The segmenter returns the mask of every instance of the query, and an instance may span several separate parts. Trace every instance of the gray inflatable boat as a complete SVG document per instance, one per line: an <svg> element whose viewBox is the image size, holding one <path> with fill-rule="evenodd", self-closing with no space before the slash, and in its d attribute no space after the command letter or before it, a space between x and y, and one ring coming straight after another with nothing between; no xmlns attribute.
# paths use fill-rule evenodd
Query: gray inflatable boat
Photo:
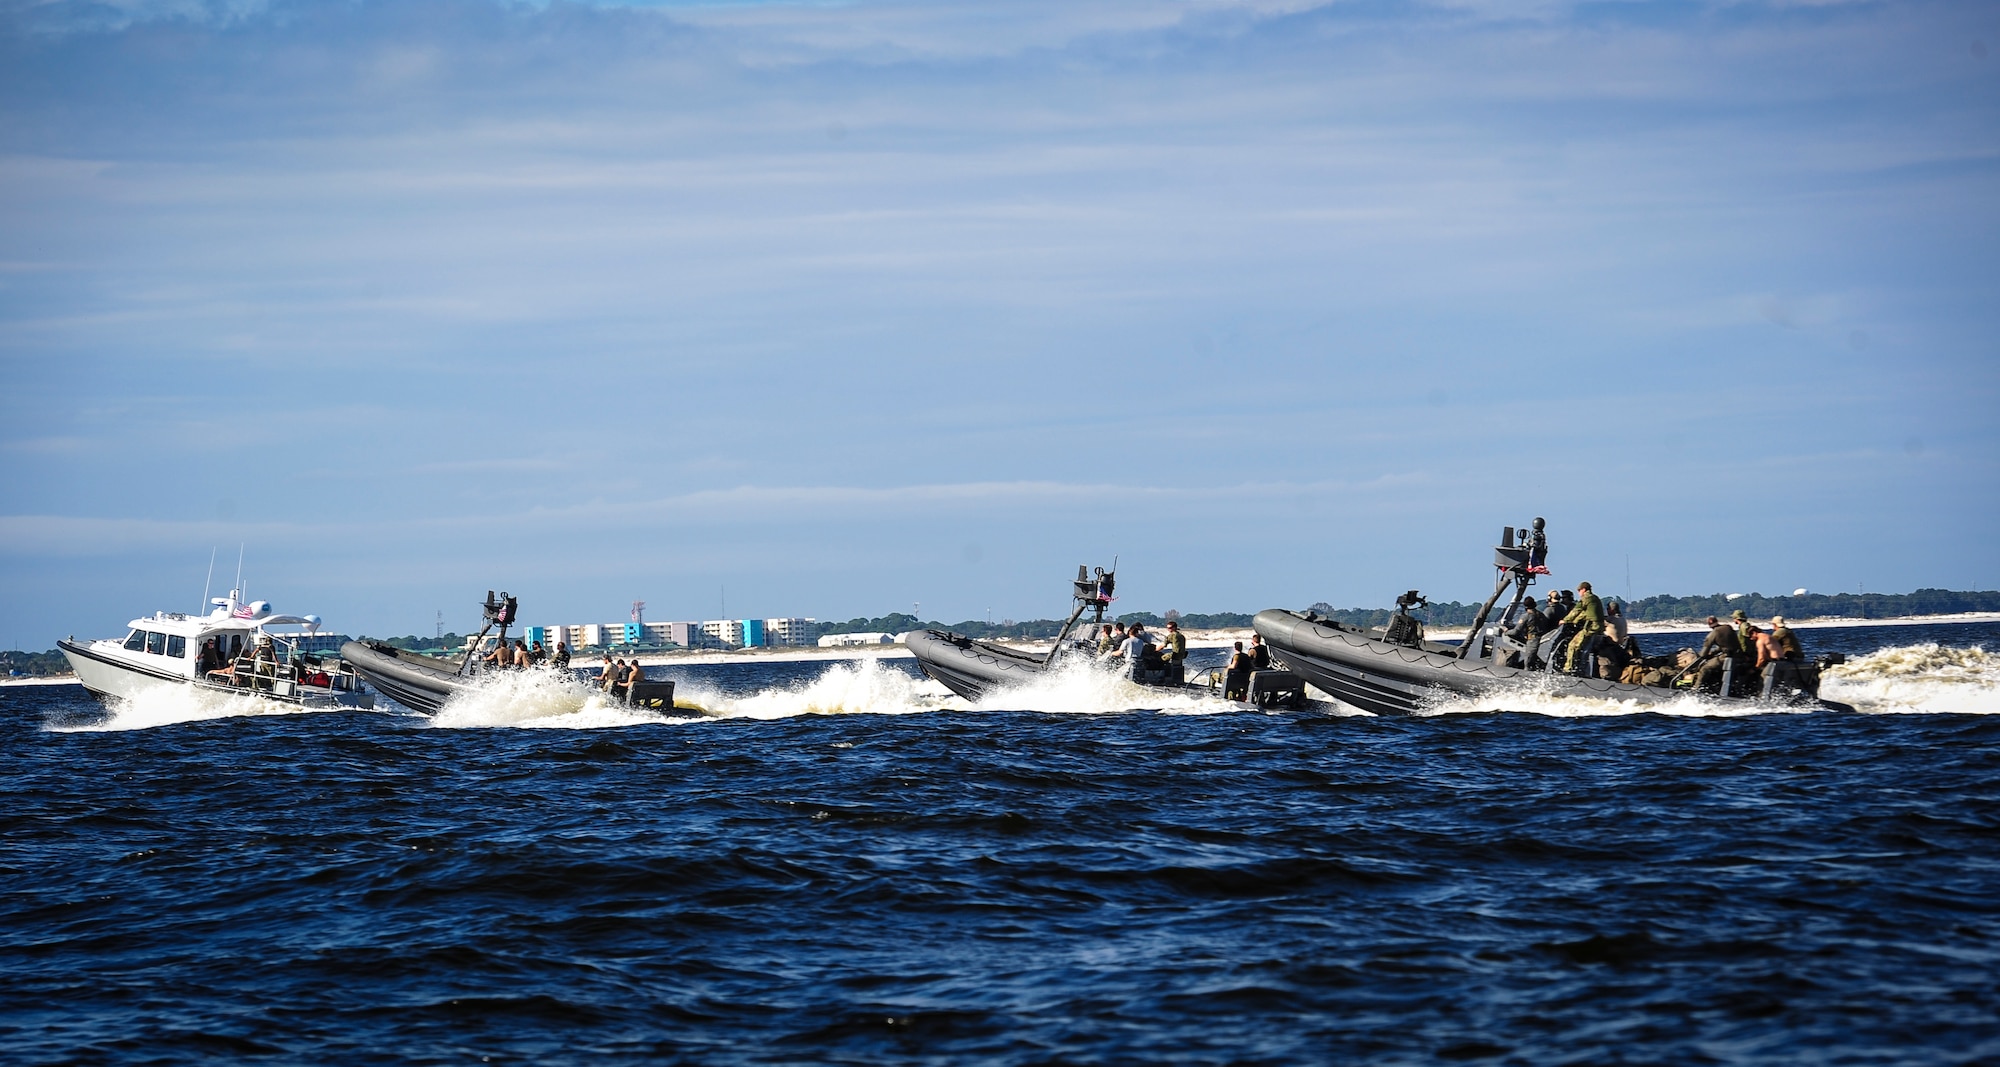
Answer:
<svg viewBox="0 0 2000 1067"><path fill-rule="evenodd" d="M379 641L357 640L343 644L341 657L380 691L408 708L434 714L452 697L475 686L481 677L474 656L488 633L498 626L500 644L505 646L507 629L517 616L517 599L503 592L497 600L489 589L484 606L486 625L470 642L466 654L456 662L394 647ZM647 680L633 683L629 692L619 688L615 694L630 706L658 710L675 709L673 680Z"/></svg>
<svg viewBox="0 0 2000 1067"><path fill-rule="evenodd" d="M1514 528L1506 527L1494 561L1499 573L1494 594L1483 604L1464 642L1450 645L1425 639L1422 624L1407 612L1426 601L1414 590L1397 599L1397 612L1384 627L1362 628L1306 612L1272 609L1259 612L1253 623L1278 660L1316 687L1347 704L1379 715L1414 714L1449 697L1484 697L1501 691L1533 689L1553 695L1652 704L1681 700L1698 691L1692 684L1700 664L1672 672L1658 685L1625 683L1593 676L1594 656L1583 677L1554 669L1563 632L1543 635L1532 650L1504 634L1536 576L1548 574L1542 518L1515 543ZM1719 686L1702 698L1721 707L1800 706L1852 711L1849 706L1818 698L1820 669L1841 660L1832 655L1815 664L1772 664L1759 676L1736 677L1734 665L1725 665ZM1487 625L1495 605L1511 586L1514 597L1493 625ZM1549 664L1533 670L1508 664L1517 662Z"/></svg>
<svg viewBox="0 0 2000 1067"><path fill-rule="evenodd" d="M1086 613L1092 616L1083 633L1100 626L1115 589L1115 575L1098 567L1093 578L1086 567L1079 566L1072 593L1075 605L1049 652L1032 652L943 630L930 629L908 633L904 642L927 674L964 699L977 701L995 690L1030 682L1064 663L1096 664L1094 649L1086 649L1073 640ZM1286 671L1253 672L1241 707L1260 709L1304 705L1304 682ZM1130 678L1143 686L1220 698L1219 677L1212 671L1207 684L1186 681L1183 672L1154 664L1129 673Z"/></svg>

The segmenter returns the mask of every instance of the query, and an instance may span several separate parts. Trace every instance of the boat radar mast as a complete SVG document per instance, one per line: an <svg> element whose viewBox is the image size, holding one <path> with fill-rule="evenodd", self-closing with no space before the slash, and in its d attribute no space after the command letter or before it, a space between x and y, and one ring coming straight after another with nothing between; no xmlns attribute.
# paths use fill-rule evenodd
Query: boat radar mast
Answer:
<svg viewBox="0 0 2000 1067"><path fill-rule="evenodd" d="M1101 625L1106 609L1115 598L1115 579L1116 557L1113 569L1108 571L1102 567L1090 568L1079 564L1077 576L1073 583L1074 608L1057 636L1046 662L1052 665L1062 653L1068 638L1080 619L1087 611L1093 613L1092 626Z"/></svg>
<svg viewBox="0 0 2000 1067"><path fill-rule="evenodd" d="M1460 645L1455 657L1462 659L1478 644L1477 636L1486 622L1495 604L1511 583L1514 588L1513 597L1502 614L1503 620L1513 615L1536 576L1550 574L1546 561L1548 549L1544 517L1535 517L1531 527L1520 528L1518 545L1516 527L1504 526L1501 542L1495 549L1496 589L1481 608L1468 631L1467 637Z"/></svg>
<svg viewBox="0 0 2000 1067"><path fill-rule="evenodd" d="M499 629L498 641L504 648L508 627L516 620L518 612L517 598L502 590L497 601L493 591L489 589L483 606L484 626L469 642L466 653L460 664L458 674L463 675L468 674L468 667L482 645L484 637L497 625Z"/></svg>

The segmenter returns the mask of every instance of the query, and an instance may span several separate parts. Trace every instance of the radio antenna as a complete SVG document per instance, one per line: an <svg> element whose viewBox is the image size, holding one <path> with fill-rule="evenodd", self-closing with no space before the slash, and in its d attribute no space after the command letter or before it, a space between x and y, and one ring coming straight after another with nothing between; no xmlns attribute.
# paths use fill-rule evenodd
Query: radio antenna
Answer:
<svg viewBox="0 0 2000 1067"><path fill-rule="evenodd" d="M212 545L211 558L200 604L200 614L207 614L210 606L208 602L209 598L209 592L212 582L213 566L216 554L216 548Z"/></svg>

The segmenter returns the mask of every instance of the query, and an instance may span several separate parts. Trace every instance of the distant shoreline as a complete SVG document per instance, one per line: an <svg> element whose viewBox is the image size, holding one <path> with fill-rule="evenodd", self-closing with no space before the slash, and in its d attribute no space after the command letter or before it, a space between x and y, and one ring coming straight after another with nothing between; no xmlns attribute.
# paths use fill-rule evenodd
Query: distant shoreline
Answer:
<svg viewBox="0 0 2000 1067"><path fill-rule="evenodd" d="M643 666L694 665L759 662L853 661L912 658L906 646L899 645L816 647L792 646L731 650L694 650L638 653L636 657ZM1942 615L1871 619L1833 617L1788 620L1788 625L1798 629L1862 626L1900 627L1938 624L2000 621L2000 612L1973 612ZM1230 648L1235 640L1249 641L1251 629L1188 630L1189 647L1200 649ZM1703 633L1708 626L1700 620L1677 620L1666 622L1633 622L1628 629L1635 634ZM0 679L0 687L77 684L74 674ZM1030 651L1046 651L1052 643L1045 639L998 639L995 643ZM1462 637L1467 627L1427 627L1430 637ZM588 668L601 662L601 655L574 657L571 667ZM631 659L633 654L613 652L614 659ZM1755 619L1762 626L1768 619Z"/></svg>

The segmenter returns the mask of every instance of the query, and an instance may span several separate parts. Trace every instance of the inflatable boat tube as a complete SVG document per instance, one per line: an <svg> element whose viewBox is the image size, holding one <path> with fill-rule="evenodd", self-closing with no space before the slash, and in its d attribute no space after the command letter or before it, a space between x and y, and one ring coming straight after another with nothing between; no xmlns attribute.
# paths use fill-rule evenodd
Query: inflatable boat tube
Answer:
<svg viewBox="0 0 2000 1067"><path fill-rule="evenodd" d="M1374 632L1281 609L1268 609L1255 616L1254 629L1271 646L1273 656L1318 688L1345 703L1379 715L1403 715L1417 712L1446 697L1482 697L1497 690L1532 687L1550 695L1659 705L1692 696L1687 689L1656 687L1503 666L1484 660L1460 660L1454 646L1425 641L1412 647L1381 640ZM1700 698L1722 707L1750 708L1780 704L1744 698L1705 695ZM1845 705L1804 697L1785 702L1786 706L1815 707L1830 710L1853 710Z"/></svg>

